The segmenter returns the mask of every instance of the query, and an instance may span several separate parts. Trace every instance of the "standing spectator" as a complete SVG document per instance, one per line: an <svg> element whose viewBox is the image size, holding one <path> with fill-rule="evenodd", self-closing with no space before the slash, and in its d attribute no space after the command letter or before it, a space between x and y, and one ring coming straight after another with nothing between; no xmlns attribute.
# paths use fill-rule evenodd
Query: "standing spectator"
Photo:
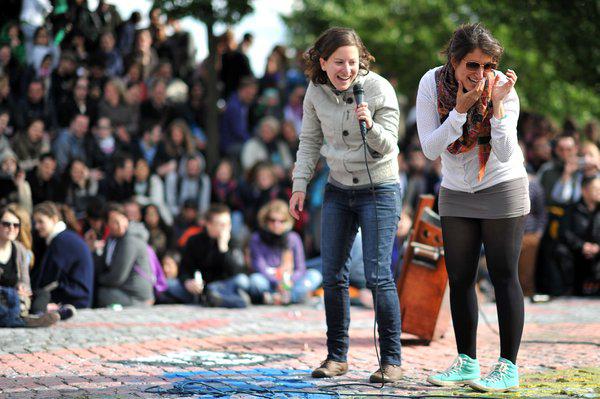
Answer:
<svg viewBox="0 0 600 399"><path fill-rule="evenodd" d="M105 307L114 304L119 304L123 306L145 306L152 305L154 301L152 272L150 267L146 243L133 228L129 222L122 206L114 203L107 206L106 222L110 230L110 235L105 244L102 255L95 255L96 269L96 306Z"/></svg>
<svg viewBox="0 0 600 399"><path fill-rule="evenodd" d="M600 179L598 175L584 178L582 184L582 196L580 201L569 208L561 225L560 240L568 249L568 255L562 260L571 264L563 265L563 270L573 271L574 289L577 295L600 295Z"/></svg>
<svg viewBox="0 0 600 399"><path fill-rule="evenodd" d="M322 276L320 272L314 269L306 270L305 256L301 239L299 235L291 230L293 226L293 219L289 213L287 204L282 200L273 200L261 208L258 215L259 228L251 237L249 245L252 275L250 277L250 293L254 301L267 304L281 304L298 303L306 301L309 294L321 284Z"/></svg>
<svg viewBox="0 0 600 399"><path fill-rule="evenodd" d="M211 186L209 177L205 172L205 162L203 156L199 154L186 159L184 172L181 176L177 172L172 172L167 176L165 184L166 188L166 202L172 215L177 215L182 206L186 200L194 200L199 213L202 214L208 209L210 202Z"/></svg>
<svg viewBox="0 0 600 399"><path fill-rule="evenodd" d="M34 205L46 201L52 201L61 202L63 198L60 185L60 181L56 174L56 160L52 153L43 153L39 159L39 163L35 168L28 172L26 176L31 188L32 194L32 200Z"/></svg>
<svg viewBox="0 0 600 399"><path fill-rule="evenodd" d="M237 45L233 31L227 30L223 35L223 41L225 45L225 51L221 58L221 63L220 79L223 83L224 86L222 94L223 98L227 98L241 86L241 81L248 77L253 79L253 75L248 57L243 53L237 49Z"/></svg>
<svg viewBox="0 0 600 399"><path fill-rule="evenodd" d="M143 125L160 123L163 127L170 123L173 117L173 112L171 107L167 102L167 98L166 94L167 86L166 81L157 78L151 85L149 98L140 105L140 117Z"/></svg>
<svg viewBox="0 0 600 399"><path fill-rule="evenodd" d="M181 268L179 278L188 294L187 298L190 302L202 295L203 300L210 306L220 306L230 308L244 308L250 303L246 292L249 287L249 281L247 276L243 274L245 269L243 252L236 242L231 239L231 220L229 210L225 205L214 205L206 212L206 230L189 238L183 250ZM201 272L202 281L196 278L196 272Z"/></svg>
<svg viewBox="0 0 600 399"><path fill-rule="evenodd" d="M141 20L141 15L137 10L131 13L130 17L121 27L120 31L118 47L120 52L123 57L127 56L128 54L132 52L135 39L135 34L138 24Z"/></svg>
<svg viewBox="0 0 600 399"><path fill-rule="evenodd" d="M114 5L110 4L105 0L99 0L98 5L94 13L94 17L100 21L100 28L105 31L116 32L118 28L123 22L119 13Z"/></svg>
<svg viewBox="0 0 600 399"><path fill-rule="evenodd" d="M220 147L221 153L229 156L234 159L238 157L242 146L251 136L249 128L249 108L255 98L257 91L257 85L253 78L248 77L241 80L237 91L233 92L229 98L224 112L221 117L220 126Z"/></svg>
<svg viewBox="0 0 600 399"><path fill-rule="evenodd" d="M26 172L28 172L38 165L39 159L42 154L50 151L50 141L48 133L45 130L45 125L42 119L33 118L27 125L25 131L15 137L12 146L19 159L19 167Z"/></svg>
<svg viewBox="0 0 600 399"><path fill-rule="evenodd" d="M90 119L87 115L81 114L74 114L71 120L69 128L61 130L52 145L52 150L56 158L58 170L61 174L73 159L78 158L83 160L87 160L86 145L86 137L88 133Z"/></svg>
<svg viewBox="0 0 600 399"><path fill-rule="evenodd" d="M84 240L74 231L68 230L60 211L53 202L44 202L35 206L33 214L36 229L40 237L45 240L48 246L43 258L39 271L36 287L45 287L53 283L58 283L56 288L51 291L49 299L51 303L62 305L71 305L77 308L88 308L92 306L94 277L94 266L91 254ZM59 312L63 319L73 315L63 307Z"/></svg>

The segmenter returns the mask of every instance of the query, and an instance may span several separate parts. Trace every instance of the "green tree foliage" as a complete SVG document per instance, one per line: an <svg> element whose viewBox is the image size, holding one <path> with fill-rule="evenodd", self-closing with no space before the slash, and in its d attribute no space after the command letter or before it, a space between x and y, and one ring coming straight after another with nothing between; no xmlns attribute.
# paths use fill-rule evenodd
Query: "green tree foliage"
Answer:
<svg viewBox="0 0 600 399"><path fill-rule="evenodd" d="M207 158L208 168L210 169L218 162L219 152L218 112L217 107L218 94L217 89L217 77L215 65L217 53L216 49L217 41L214 31L215 24L222 23L229 25L237 23L246 15L253 11L252 0L154 0L154 7L159 8L166 14L175 18L193 17L204 23L207 29L207 36L209 53L207 65L208 78L206 82L208 111L207 116Z"/></svg>
<svg viewBox="0 0 600 399"><path fill-rule="evenodd" d="M285 19L291 31L294 44L300 48L307 48L322 31L332 26L349 26L356 30L377 60L375 66L383 75L397 78L399 90L410 97L415 95L420 78L427 70L444 62L445 58L440 54L455 28L462 23L483 22L506 49L500 64L500 70L514 69L520 77L517 86L523 110L544 114L560 122L568 115L582 121L600 117L600 47L598 40L600 25L600 2L595 0L399 0L304 0L296 3L294 12Z"/></svg>

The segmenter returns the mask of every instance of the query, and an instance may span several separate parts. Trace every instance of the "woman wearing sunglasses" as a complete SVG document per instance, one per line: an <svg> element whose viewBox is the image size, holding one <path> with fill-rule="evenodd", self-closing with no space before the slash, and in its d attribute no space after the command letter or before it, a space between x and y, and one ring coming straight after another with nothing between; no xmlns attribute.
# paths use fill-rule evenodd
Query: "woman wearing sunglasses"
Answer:
<svg viewBox="0 0 600 399"><path fill-rule="evenodd" d="M472 388L482 391L504 391L517 388L519 383L516 360L521 338L524 320L523 296L518 278L518 261L524 228L524 219L530 208L527 173L524 167L524 159L518 144L516 127L519 114L519 100L514 88L517 78L515 72L509 69L503 73L496 69L503 51L502 47L486 28L480 24L462 25L455 31L444 52L448 58L446 64L428 71L420 81L416 104L418 132L424 153L431 161L441 156L443 176L439 196L439 209L442 226L447 270L449 275L451 308L458 354L453 364L444 372L430 376L428 382L437 385L469 384ZM500 330L500 358L487 376L481 378L476 352L476 337L478 310L475 288L479 256L482 242L485 248L487 264L495 292Z"/></svg>

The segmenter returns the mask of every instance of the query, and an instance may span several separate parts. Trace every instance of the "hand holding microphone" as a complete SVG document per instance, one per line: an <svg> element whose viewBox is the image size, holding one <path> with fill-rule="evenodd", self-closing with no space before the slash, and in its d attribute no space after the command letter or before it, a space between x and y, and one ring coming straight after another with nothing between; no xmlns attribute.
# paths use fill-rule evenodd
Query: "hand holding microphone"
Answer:
<svg viewBox="0 0 600 399"><path fill-rule="evenodd" d="M366 135L368 129L371 129L373 125L373 121L372 116L367 103L363 102L364 91L361 84L359 83L354 85L353 90L354 95L357 106L355 112L358 119L361 132L362 135Z"/></svg>

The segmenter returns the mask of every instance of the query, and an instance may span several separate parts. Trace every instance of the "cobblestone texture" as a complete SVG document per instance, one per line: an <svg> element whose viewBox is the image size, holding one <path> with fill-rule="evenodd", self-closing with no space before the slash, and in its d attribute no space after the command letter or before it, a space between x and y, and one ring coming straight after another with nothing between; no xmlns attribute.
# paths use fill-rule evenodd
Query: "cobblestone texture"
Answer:
<svg viewBox="0 0 600 399"><path fill-rule="evenodd" d="M222 366L220 370L265 367L289 370L309 370L326 357L324 312L320 305L283 307L254 307L243 310L232 310L186 306L159 306L148 309L102 310L83 310L73 319L48 329L0 329L0 398L73 398L84 399L107 398L174 398L179 396L150 394L144 390L153 386L171 387L175 380L167 378L166 373L219 370L219 361L235 362L239 356L239 365ZM519 360L521 374L566 369L600 366L600 301L577 299L561 299L544 304L527 304L525 330ZM430 372L447 366L455 356L453 332L449 330L444 338L427 346L419 345L409 336L403 336L403 366L406 378L402 383L385 387L383 393L408 395L428 393L433 395L442 391L423 382ZM306 373L306 380L322 385L349 382L364 382L377 367L372 335L372 311L353 307L351 325L350 372L342 378L332 381L312 380ZM484 372L497 359L499 352L499 339L495 332L496 316L494 304L484 304L482 310L491 327L480 318L478 341L478 354ZM230 354L227 358L217 360L216 366L200 364L191 351L203 351ZM353 388L356 393L379 393L378 386Z"/></svg>

